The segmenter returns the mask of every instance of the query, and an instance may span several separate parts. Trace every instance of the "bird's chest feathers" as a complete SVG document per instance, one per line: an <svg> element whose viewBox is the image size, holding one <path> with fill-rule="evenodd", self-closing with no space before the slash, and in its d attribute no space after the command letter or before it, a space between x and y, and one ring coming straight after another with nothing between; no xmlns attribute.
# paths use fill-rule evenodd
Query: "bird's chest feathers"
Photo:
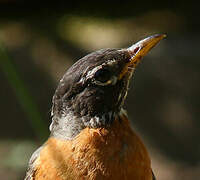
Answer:
<svg viewBox="0 0 200 180"><path fill-rule="evenodd" d="M116 173L118 177L125 178L126 175L134 174L137 170L136 174L142 170L146 169L150 170L150 162L148 154L144 146L140 140L137 135L135 135L128 124L120 122L114 122L112 127L108 128L100 128L96 129L88 128L83 129L73 140L61 140L50 137L40 155L40 161L43 167L48 166L53 167L53 169L58 169L55 171L59 172L61 177L70 179L74 174L87 177L89 179L99 179L107 177L111 178ZM141 169L138 172L137 169Z"/></svg>

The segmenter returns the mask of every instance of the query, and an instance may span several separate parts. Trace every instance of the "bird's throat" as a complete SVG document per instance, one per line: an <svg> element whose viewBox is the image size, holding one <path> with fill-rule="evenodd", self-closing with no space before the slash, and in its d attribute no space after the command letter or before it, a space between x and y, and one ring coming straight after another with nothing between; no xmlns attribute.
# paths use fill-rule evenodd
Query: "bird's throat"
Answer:
<svg viewBox="0 0 200 180"><path fill-rule="evenodd" d="M100 128L108 128L117 121L121 120L120 119L119 117L123 115L126 116L126 114L125 110L121 109L119 113L111 112L106 113L99 116L95 116L93 117L87 116L79 117L72 112L68 112L68 113L62 115L61 117L55 116L52 118L52 122L49 128L51 132L51 136L62 139L71 140L77 136L83 129L87 128L91 128L95 129Z"/></svg>

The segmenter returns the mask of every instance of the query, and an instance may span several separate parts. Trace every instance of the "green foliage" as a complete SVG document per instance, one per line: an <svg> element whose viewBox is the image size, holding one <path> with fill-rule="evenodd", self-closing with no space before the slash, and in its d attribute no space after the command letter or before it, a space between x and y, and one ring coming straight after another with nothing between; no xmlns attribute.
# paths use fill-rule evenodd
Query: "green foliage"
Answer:
<svg viewBox="0 0 200 180"><path fill-rule="evenodd" d="M13 89L18 100L18 101L23 109L27 115L28 119L30 122L35 133L39 140L43 140L47 137L48 133L47 127L43 120L35 102L33 98L30 94L23 80L20 76L19 73L16 68L12 62L11 58L8 56L6 51L2 44L0 44L0 67L3 72L5 75L10 85Z"/></svg>

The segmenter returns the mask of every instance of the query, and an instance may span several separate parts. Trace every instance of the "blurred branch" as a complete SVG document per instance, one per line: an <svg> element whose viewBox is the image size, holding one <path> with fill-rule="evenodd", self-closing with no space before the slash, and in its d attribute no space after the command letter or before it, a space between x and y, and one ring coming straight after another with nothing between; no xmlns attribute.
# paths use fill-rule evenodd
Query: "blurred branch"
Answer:
<svg viewBox="0 0 200 180"><path fill-rule="evenodd" d="M42 119L41 115L38 110L37 105L36 105L25 84L21 78L10 58L7 54L7 53L4 47L0 43L0 67L3 72L5 75L9 83L13 89L18 100L18 101L27 115L29 119L33 129L34 129L36 136L40 139L38 140L43 140L48 135L48 131L47 130L46 125Z"/></svg>

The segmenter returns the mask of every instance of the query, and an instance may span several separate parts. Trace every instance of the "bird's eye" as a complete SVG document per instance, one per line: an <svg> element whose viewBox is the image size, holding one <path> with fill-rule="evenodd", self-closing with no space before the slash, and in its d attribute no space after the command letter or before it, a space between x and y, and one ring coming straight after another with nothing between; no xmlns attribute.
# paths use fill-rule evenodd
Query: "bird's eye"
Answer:
<svg viewBox="0 0 200 180"><path fill-rule="evenodd" d="M94 79L97 81L102 82L100 83L105 83L110 80L111 76L111 72L107 69L101 69L97 71L96 71L94 75Z"/></svg>
<svg viewBox="0 0 200 180"><path fill-rule="evenodd" d="M92 82L97 85L103 86L110 85L114 85L117 81L117 77L113 75L111 71L107 69L99 69L99 70L95 72L93 77Z"/></svg>

